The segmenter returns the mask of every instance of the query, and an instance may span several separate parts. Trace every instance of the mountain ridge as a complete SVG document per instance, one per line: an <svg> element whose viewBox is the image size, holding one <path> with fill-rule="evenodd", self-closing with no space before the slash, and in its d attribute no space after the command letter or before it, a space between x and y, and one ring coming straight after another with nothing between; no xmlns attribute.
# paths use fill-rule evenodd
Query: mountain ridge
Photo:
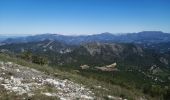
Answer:
<svg viewBox="0 0 170 100"><path fill-rule="evenodd" d="M41 34L32 36L22 37L13 38L9 38L1 42L4 43L8 44L15 43L23 43L37 41L42 41L47 39L56 40L69 44L78 45L82 43L95 42L93 41L100 42L112 42L129 43L151 43L170 42L170 35L169 33L165 33L160 31L144 31L136 33L118 34L114 34L107 32L99 34L89 35L78 35L80 36L68 35L52 34L46 33L48 34Z"/></svg>

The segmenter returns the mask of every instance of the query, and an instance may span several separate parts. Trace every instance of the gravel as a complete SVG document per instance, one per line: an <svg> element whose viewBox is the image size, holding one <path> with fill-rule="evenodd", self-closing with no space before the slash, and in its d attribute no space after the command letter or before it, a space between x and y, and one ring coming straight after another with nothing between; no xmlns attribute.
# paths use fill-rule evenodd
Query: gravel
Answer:
<svg viewBox="0 0 170 100"><path fill-rule="evenodd" d="M31 97L31 96L36 95L35 92L37 90L41 90L45 89L47 86L51 86L49 87L54 91L41 91L40 93L47 96L55 96L61 99L62 100L71 100L80 99L87 100L91 100L95 99L94 93L87 88L81 84L78 84L66 79L62 80L53 76L47 75L46 74L35 69L24 66L19 65L11 62L4 62L0 61L0 85L4 86L5 89L9 92L15 92L17 96L18 95L21 95L26 94Z"/></svg>

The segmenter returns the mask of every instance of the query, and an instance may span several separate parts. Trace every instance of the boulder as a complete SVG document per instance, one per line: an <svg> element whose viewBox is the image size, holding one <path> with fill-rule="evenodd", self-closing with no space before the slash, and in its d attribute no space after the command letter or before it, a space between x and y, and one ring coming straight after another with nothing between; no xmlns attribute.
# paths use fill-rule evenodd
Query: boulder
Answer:
<svg viewBox="0 0 170 100"><path fill-rule="evenodd" d="M87 65L81 65L81 67L80 65L81 69L89 69L91 67Z"/></svg>

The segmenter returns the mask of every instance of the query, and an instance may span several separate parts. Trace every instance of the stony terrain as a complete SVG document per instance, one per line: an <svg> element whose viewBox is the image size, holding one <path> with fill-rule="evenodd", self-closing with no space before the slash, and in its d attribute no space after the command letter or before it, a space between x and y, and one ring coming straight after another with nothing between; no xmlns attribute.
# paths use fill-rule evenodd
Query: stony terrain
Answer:
<svg viewBox="0 0 170 100"><path fill-rule="evenodd" d="M39 71L32 68L27 67L12 63L13 62L4 62L0 61L0 84L1 88L3 86L5 90L10 93L13 92L17 94L15 95L21 95L25 94L29 97L36 95L38 93L42 94L43 95L52 97L56 97L62 100L73 100L77 99L90 100L95 98L94 93L88 89L84 86L80 84L75 83L66 79L62 80L50 75L46 75L45 73Z"/></svg>

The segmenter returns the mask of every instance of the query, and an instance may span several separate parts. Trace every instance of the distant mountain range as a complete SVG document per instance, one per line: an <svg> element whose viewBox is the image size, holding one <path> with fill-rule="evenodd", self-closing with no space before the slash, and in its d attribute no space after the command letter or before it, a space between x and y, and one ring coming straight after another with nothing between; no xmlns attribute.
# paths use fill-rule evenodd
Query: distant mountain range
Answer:
<svg viewBox="0 0 170 100"><path fill-rule="evenodd" d="M63 43L75 45L84 43L93 42L111 42L128 43L139 43L137 44L144 43L157 43L166 42L170 42L170 35L169 33L165 33L160 31L142 31L144 32L134 33L129 33L118 35L110 33L104 33L92 35L87 35L81 36L83 35L77 36L70 36L55 34L44 34L31 36L21 37L13 38L9 38L3 41L3 43L9 44L12 43L21 43L34 42L46 40L56 40L60 42L65 42Z"/></svg>
<svg viewBox="0 0 170 100"><path fill-rule="evenodd" d="M25 34L0 34L0 42L7 40L6 39L12 38L25 37L29 35Z"/></svg>

